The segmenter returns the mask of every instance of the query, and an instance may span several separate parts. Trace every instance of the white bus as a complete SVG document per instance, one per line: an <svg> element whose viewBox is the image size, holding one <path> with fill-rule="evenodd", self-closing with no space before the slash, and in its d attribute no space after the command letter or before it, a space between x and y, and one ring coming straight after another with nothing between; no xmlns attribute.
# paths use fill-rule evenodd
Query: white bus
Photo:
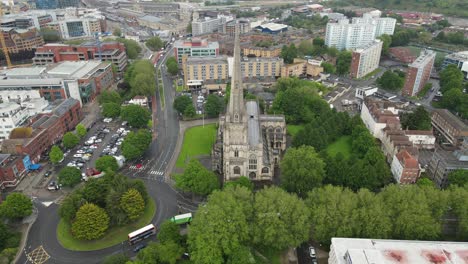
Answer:
<svg viewBox="0 0 468 264"><path fill-rule="evenodd" d="M135 231L130 233L128 236L129 244L132 245L137 243L142 240L146 239L151 236L156 234L156 227L152 224L150 224Z"/></svg>

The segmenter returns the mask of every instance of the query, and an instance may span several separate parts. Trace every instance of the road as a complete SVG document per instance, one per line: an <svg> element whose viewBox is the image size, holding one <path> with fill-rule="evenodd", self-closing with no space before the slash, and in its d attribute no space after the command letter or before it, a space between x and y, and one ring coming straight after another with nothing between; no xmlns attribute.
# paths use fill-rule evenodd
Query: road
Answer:
<svg viewBox="0 0 468 264"><path fill-rule="evenodd" d="M154 128L157 133L157 138L152 143L148 151L143 155L143 168L136 170L134 166L126 167L122 172L130 177L142 179L145 183L151 198L155 200L157 207L157 211L151 223L158 226L165 220L177 214L180 207L194 210L195 206L185 199L166 183L169 178L167 165L172 157L179 136L179 124L177 115L171 106L175 95L171 80L165 73L165 69L162 69L165 104L164 108L159 104L161 97L158 88L156 93L157 109L153 109L157 122ZM125 243L101 250L85 252L80 252L64 249L57 241L56 230L59 220L58 211L59 205L53 203L48 207L44 205L45 201L35 200L34 203L38 210L38 218L31 228L25 248L18 263L33 263L27 258L26 254L33 257L36 263L45 263L40 260L46 260L46 263L68 264L81 263L98 263L107 255L124 251L133 256L132 248ZM168 56L167 55L160 60L160 64L164 63ZM166 53L171 54L172 50Z"/></svg>

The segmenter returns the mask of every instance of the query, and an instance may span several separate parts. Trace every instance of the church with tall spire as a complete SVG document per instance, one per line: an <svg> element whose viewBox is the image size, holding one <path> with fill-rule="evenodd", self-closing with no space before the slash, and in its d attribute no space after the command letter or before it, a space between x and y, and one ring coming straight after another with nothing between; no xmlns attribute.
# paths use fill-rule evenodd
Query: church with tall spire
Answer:
<svg viewBox="0 0 468 264"><path fill-rule="evenodd" d="M225 182L237 179L241 176L245 176L254 181L269 181L273 179L275 166L278 165L283 153L286 148L286 125L284 116L280 115L271 115L261 114L258 102L253 100L244 100L242 76L241 61L238 26L236 24L233 65L231 80L231 87L229 100L225 116L220 116L217 138L212 151L212 161L213 169L223 176Z"/></svg>

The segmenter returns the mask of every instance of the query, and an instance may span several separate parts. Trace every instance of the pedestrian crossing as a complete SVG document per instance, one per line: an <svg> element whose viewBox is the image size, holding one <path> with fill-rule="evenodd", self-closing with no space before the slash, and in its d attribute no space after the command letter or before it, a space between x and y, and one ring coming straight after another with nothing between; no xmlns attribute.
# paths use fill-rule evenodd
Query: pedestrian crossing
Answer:
<svg viewBox="0 0 468 264"><path fill-rule="evenodd" d="M136 165L133 165L129 166L129 169L136 170L142 170L146 168L146 165L140 166L139 169Z"/></svg>
<svg viewBox="0 0 468 264"><path fill-rule="evenodd" d="M163 174L164 176L164 171L161 171L153 170L149 172L149 174L162 176Z"/></svg>

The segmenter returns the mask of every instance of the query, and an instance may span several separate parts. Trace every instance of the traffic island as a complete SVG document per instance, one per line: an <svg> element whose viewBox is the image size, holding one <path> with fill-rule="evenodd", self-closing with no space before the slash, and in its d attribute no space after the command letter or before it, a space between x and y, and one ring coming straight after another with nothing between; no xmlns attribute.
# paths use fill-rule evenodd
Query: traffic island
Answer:
<svg viewBox="0 0 468 264"><path fill-rule="evenodd" d="M63 219L61 219L57 227L57 239L62 246L67 249L77 251L90 251L102 249L117 245L128 239L128 234L151 223L156 211L156 205L154 200L150 198L145 208L143 215L136 221L127 225L123 226L109 228L104 236L96 240L80 240L73 237L71 233L71 225Z"/></svg>

